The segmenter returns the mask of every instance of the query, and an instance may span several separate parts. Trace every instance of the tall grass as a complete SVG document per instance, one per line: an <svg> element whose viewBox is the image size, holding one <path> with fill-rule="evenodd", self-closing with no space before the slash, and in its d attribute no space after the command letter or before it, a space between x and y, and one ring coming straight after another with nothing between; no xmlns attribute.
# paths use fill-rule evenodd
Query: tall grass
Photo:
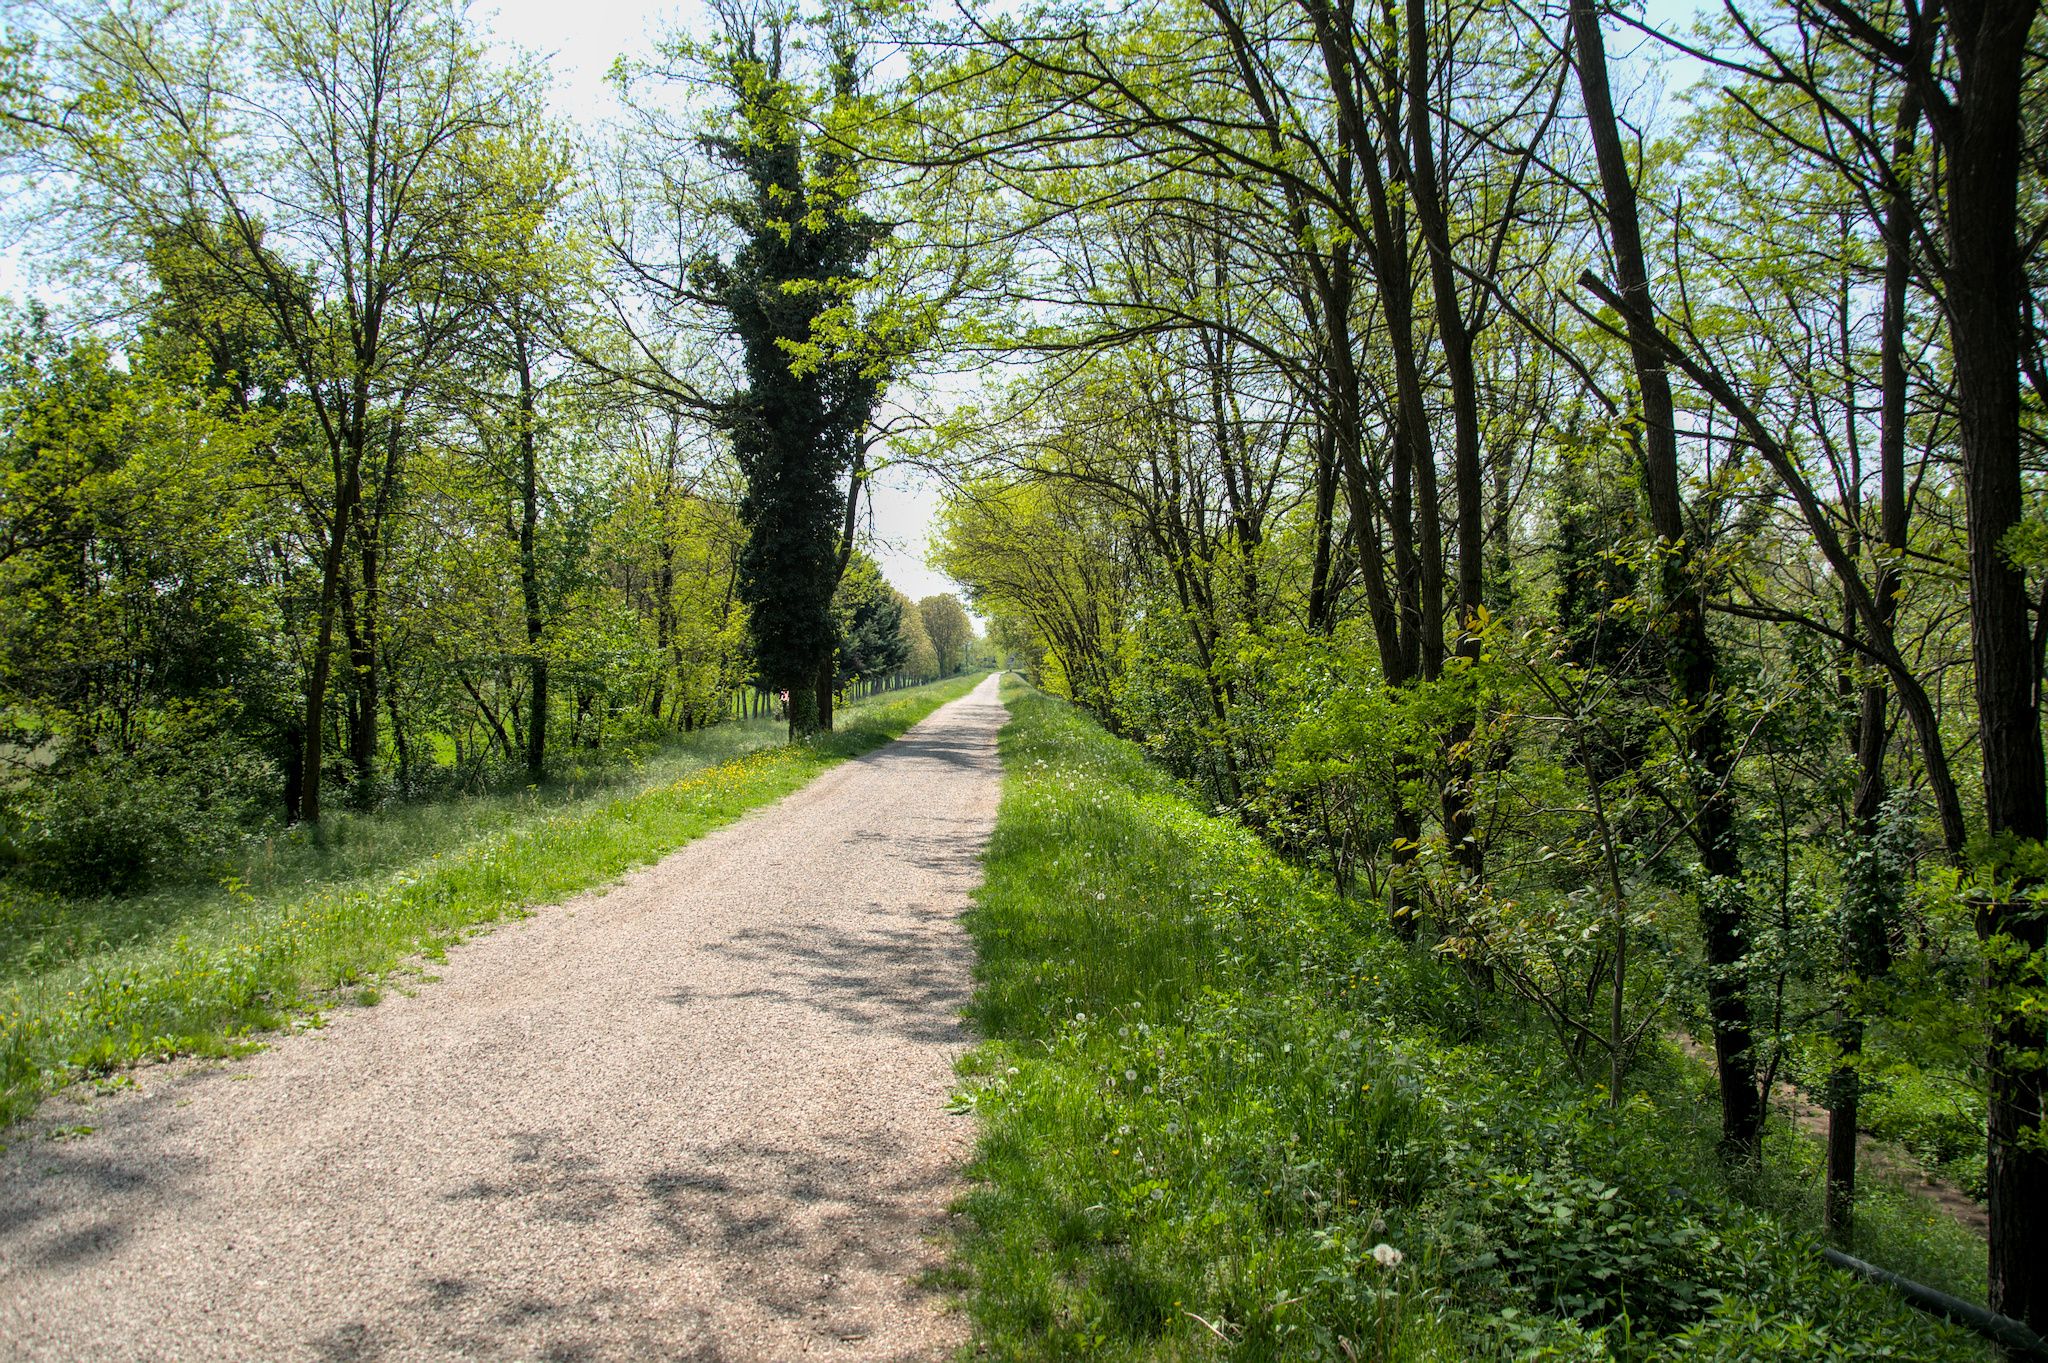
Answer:
<svg viewBox="0 0 2048 1363"><path fill-rule="evenodd" d="M1728 1187L1694 1136L1695 1097L1677 1064L1618 1108L1548 1059L1540 1028L1449 963L1380 932L1376 912L1340 901L1323 881L1279 860L1245 829L1198 811L1143 756L1056 701L1016 689L1002 740L1006 790L970 927L980 952L974 1019L985 1039L963 1064L962 1103L982 1119L959 1264L981 1356L995 1359L1856 1358L1981 1359L1978 1343L1819 1263L1802 1226Z"/></svg>
<svg viewBox="0 0 2048 1363"><path fill-rule="evenodd" d="M18 896L0 903L0 1123L18 1119L57 1086L146 1058L229 1052L348 989L373 1002L376 981L412 956L432 957L476 928L607 882L801 786L828 767L886 743L979 679L960 678L855 704L834 734L795 747L780 743L780 728L765 722L719 726L679 739L629 767L531 790L452 799L374 814L337 816L313 836L301 831L261 842L220 885L176 888L130 899L84 901Z"/></svg>

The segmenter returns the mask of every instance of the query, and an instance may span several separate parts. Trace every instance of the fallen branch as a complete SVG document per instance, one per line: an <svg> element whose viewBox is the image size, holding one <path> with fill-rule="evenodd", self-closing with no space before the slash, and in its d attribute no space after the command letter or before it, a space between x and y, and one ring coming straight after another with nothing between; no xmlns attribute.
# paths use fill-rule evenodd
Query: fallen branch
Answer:
<svg viewBox="0 0 2048 1363"><path fill-rule="evenodd" d="M1831 1264L1898 1291L1912 1306L1972 1329L1998 1343L2013 1356L2048 1360L2048 1343L2021 1321L1996 1313L1832 1249L1822 1249L1823 1257Z"/></svg>

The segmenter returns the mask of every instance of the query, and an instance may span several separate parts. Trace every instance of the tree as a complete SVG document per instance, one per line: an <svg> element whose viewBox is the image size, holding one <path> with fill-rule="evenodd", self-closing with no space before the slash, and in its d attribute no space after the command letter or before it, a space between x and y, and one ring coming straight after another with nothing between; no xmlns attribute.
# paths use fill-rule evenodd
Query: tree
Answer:
<svg viewBox="0 0 2048 1363"><path fill-rule="evenodd" d="M550 672L546 638L549 606L543 587L539 540L546 489L541 448L546 433L543 406L566 305L564 295L573 267L556 226L571 170L565 149L556 142L540 107L531 104L513 131L477 142L466 175L476 184L472 194L485 208L462 242L460 295L483 323L466 339L465 351L478 371L457 400L468 404L480 454L517 503L515 518L527 672L526 771L530 782L545 776L550 706Z"/></svg>
<svg viewBox="0 0 2048 1363"><path fill-rule="evenodd" d="M441 292L459 240L477 207L461 173L469 140L515 124L519 111L456 7L441 0L325 0L309 5L250 0L248 4L111 11L70 24L64 57L75 90L104 90L96 118L70 126L53 153L81 190L78 207L110 237L140 243L171 240L204 262L216 287L246 298L263 311L294 369L324 456L318 483L307 484L304 514L318 536L319 588L306 678L298 819L320 819L330 683L352 567L359 572L356 759L366 764L375 750L379 537L418 390L447 350L460 319Z"/></svg>
<svg viewBox="0 0 2048 1363"><path fill-rule="evenodd" d="M838 623L837 682L840 687L855 681L872 681L895 674L903 668L911 653L911 642L903 632L904 609L873 559L856 549L835 593L835 615Z"/></svg>
<svg viewBox="0 0 2048 1363"><path fill-rule="evenodd" d="M932 679L939 675L938 659L917 604L901 593L892 591L892 597L899 611L899 630L904 648L903 670L912 678L922 681Z"/></svg>
<svg viewBox="0 0 2048 1363"><path fill-rule="evenodd" d="M725 433L744 483L740 511L747 533L738 575L758 673L766 686L789 692L792 736L827 725L835 676L832 596L850 555L873 416L890 368L860 317L858 303L873 256L889 230L862 208L864 166L849 134L865 106L861 90L863 10L850 6L828 14L814 63L793 8L746 9L733 3L718 12L724 31L707 42L671 41L660 65L636 71L638 78L709 83L725 100L708 130L685 137L664 116L641 108L643 129L684 158L701 151L719 173L707 190L674 164L643 165L648 187L622 185L603 209L608 247L633 293L652 295L663 319L681 328L710 313L721 323L703 350L731 355L742 384L723 396L706 396L706 382L687 375L621 299L611 306L631 339L626 359L599 362L625 380L682 401ZM690 222L674 243L679 266L651 263L639 237L650 198L670 216L655 231Z"/></svg>
<svg viewBox="0 0 2048 1363"><path fill-rule="evenodd" d="M958 598L951 594L937 594L918 601L918 612L935 653L939 676L949 675L964 665L966 646L973 636L972 624Z"/></svg>
<svg viewBox="0 0 2048 1363"><path fill-rule="evenodd" d="M1643 244L1635 176L1630 168L1612 101L1599 9L1593 0L1572 0L1572 43L1590 136L1598 162L1606 238L1616 269L1641 417L1640 455L1651 524L1661 543L1659 594L1670 636L1669 665L1684 713L1696 806L1692 834L1704 876L1698 911L1707 954L1708 990L1723 1123L1722 1146L1729 1158L1752 1163L1761 1157L1764 1098L1743 980L1746 929L1732 780L1738 749L1722 696L1716 644L1707 626L1707 550L1686 524L1679 459L1679 431L1665 352L1648 320L1653 303Z"/></svg>

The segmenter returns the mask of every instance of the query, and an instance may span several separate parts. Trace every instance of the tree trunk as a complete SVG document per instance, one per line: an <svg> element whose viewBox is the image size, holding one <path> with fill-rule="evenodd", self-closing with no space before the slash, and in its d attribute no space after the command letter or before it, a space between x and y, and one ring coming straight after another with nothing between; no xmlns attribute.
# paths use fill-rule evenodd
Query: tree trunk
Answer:
<svg viewBox="0 0 2048 1363"><path fill-rule="evenodd" d="M1905 471L1908 378L1904 361L1906 301L1912 263L1913 208L1910 184L1903 179L1915 142L1921 108L1910 85L1899 101L1892 144L1892 162L1900 177L1890 187L1883 230L1886 252L1880 345L1879 534L1886 551L1875 580L1875 610L1885 631L1895 620L1909 526ZM1848 985L1837 1011L1836 1037L1841 1059L1831 1074L1824 1221L1829 1233L1845 1245L1853 1243L1862 1078L1858 1063L1865 1031L1858 985L1889 967L1887 924L1864 903L1846 903L1841 954ZM1888 744L1888 691L1874 678L1860 688L1855 744L1858 775L1851 820L1851 835L1867 845L1875 838L1888 789L1885 767ZM1855 633L1855 612L1849 612L1850 633Z"/></svg>
<svg viewBox="0 0 2048 1363"><path fill-rule="evenodd" d="M1429 97L1429 22L1425 0L1407 0L1407 99L1415 214L1428 252L1437 327L1451 393L1454 441L1453 471L1458 575L1456 656L1476 662L1480 652L1476 623L1484 604L1484 516L1478 391L1472 338L1459 292L1447 213L1437 175ZM1469 754L1476 718L1462 714L1447 734L1449 776L1440 795L1444 833L1451 857L1470 881L1484 877L1483 853L1476 836L1472 808L1473 764Z"/></svg>
<svg viewBox="0 0 2048 1363"><path fill-rule="evenodd" d="M648 709L649 715L657 718L661 715L666 692L666 684L676 625L674 605L674 546L665 529L657 550L659 566L656 576L656 653L659 660Z"/></svg>
<svg viewBox="0 0 2048 1363"><path fill-rule="evenodd" d="M363 808L374 801L374 776L378 743L379 701L381 678L378 618L380 598L379 518L358 517L356 522L359 545L360 595L349 634L353 723L350 732L350 758L356 790L355 799Z"/></svg>
<svg viewBox="0 0 2048 1363"><path fill-rule="evenodd" d="M384 681L382 690L390 722L398 768L398 785L401 795L411 787L412 757L410 741L404 724L396 680L397 674L387 654L383 661Z"/></svg>
<svg viewBox="0 0 2048 1363"><path fill-rule="evenodd" d="M807 738L818 730L818 688L814 679L806 683L799 683L787 689L788 740L793 743Z"/></svg>
<svg viewBox="0 0 2048 1363"><path fill-rule="evenodd" d="M1705 878L1698 907L1708 966L1707 993L1722 1111L1722 1151L1732 1162L1752 1163L1760 1158L1764 1110L1742 970L1745 935L1734 813L1729 793L1736 754L1716 685L1717 657L1707 626L1706 603L1694 546L1687 544L1679 476L1674 404L1654 317L1641 238L1636 194L1611 97L1597 0L1571 0L1571 28L1582 96L1599 167L1611 249L1627 319L1631 356L1642 412L1643 479L1654 531L1663 544L1660 593L1669 617L1672 680L1685 713L1695 809L1694 834Z"/></svg>
<svg viewBox="0 0 2048 1363"><path fill-rule="evenodd" d="M305 696L306 712L300 782L299 815L303 822L317 824L321 816L322 770L324 762L325 710L334 654L334 634L352 515L360 490L361 447L359 443L344 457L349 466L337 482L337 497L329 528L329 536L322 563L322 580L312 661Z"/></svg>
<svg viewBox="0 0 2048 1363"><path fill-rule="evenodd" d="M539 508L535 393L530 358L523 335L515 343L519 389L518 396L521 516L519 528L519 566L529 670L528 717L525 734L525 761L528 780L536 784L544 779L549 711L548 664L544 647L545 624L540 588L536 546Z"/></svg>
<svg viewBox="0 0 2048 1363"><path fill-rule="evenodd" d="M2025 67L2038 0L1956 0L1950 6L1957 73L1954 100L1934 122L1946 153L1948 267L1945 276L1967 511L1972 644L1987 827L1997 851L2008 854L2048 838L2048 790L2037 700L2039 683L2024 572L2007 557L2004 539L2023 514L2019 380L2025 283L2017 232ZM2044 1024L2014 1005L2040 978L2039 956L2047 930L2038 903L2023 893L1981 903L1976 927L1985 944L1989 1020L1987 1181L1990 1218L1989 1303L1991 1309L2048 1332L2048 1148L2042 1145Z"/></svg>

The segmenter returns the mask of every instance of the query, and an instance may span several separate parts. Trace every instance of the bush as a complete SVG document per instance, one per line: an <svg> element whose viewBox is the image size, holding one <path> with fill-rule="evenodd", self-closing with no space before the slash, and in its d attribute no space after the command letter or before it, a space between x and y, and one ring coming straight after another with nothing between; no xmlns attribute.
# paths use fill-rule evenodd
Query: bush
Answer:
<svg viewBox="0 0 2048 1363"><path fill-rule="evenodd" d="M67 894L107 894L131 891L148 883L188 875L220 859L236 845L278 782L270 761L229 736L212 737L133 753L99 753L55 765L23 799L14 836L18 874L30 884Z"/></svg>

